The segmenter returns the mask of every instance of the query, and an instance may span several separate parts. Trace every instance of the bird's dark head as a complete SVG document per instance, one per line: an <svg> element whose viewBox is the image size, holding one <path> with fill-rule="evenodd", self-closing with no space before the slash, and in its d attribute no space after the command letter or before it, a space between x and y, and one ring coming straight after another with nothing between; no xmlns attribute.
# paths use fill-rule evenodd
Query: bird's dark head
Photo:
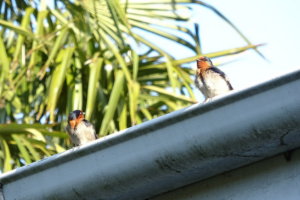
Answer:
<svg viewBox="0 0 300 200"><path fill-rule="evenodd" d="M197 62L197 66L198 70L200 68L208 68L213 66L213 64L211 60L207 57L206 56L202 56L200 57L196 60Z"/></svg>
<svg viewBox="0 0 300 200"><path fill-rule="evenodd" d="M75 110L73 111L69 114L68 121L79 119L82 119L80 118L84 119L84 115L85 113L83 111L79 110Z"/></svg>

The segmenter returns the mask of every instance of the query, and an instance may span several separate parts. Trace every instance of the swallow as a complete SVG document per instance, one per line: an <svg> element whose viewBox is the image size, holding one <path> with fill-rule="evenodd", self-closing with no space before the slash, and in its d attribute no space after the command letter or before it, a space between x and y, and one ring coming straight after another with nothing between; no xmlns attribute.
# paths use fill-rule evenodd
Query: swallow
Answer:
<svg viewBox="0 0 300 200"><path fill-rule="evenodd" d="M88 120L84 119L84 112L80 110L73 110L69 115L68 120L68 124L66 128L66 130L70 138L74 144L75 146L79 146L83 144L85 144L91 141L93 141L97 139L97 134L96 136L94 127Z"/></svg>
<svg viewBox="0 0 300 200"><path fill-rule="evenodd" d="M214 66L212 62L208 57L204 56L197 58L197 68L195 80L195 84L196 86L201 92L205 97L205 102L210 99L216 96L230 91L234 89L233 88L230 83L225 73L218 68Z"/></svg>

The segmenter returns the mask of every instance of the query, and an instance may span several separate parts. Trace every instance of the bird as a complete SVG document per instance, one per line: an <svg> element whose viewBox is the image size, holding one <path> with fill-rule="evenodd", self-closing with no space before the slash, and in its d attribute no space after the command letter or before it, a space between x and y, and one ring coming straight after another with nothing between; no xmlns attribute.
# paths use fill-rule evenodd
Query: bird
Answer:
<svg viewBox="0 0 300 200"><path fill-rule="evenodd" d="M214 66L212 62L209 58L205 56L201 56L196 60L197 62L197 67L195 81L194 81L196 86L201 92L205 97L205 99L204 103L216 96L230 91L234 89L233 88L230 83L228 78L225 73L218 68Z"/></svg>
<svg viewBox="0 0 300 200"><path fill-rule="evenodd" d="M69 114L68 119L68 126L67 124L66 130L70 138L71 139L75 146L79 146L95 140L98 138L95 132L94 126L87 120L84 117L84 112L80 110L74 110Z"/></svg>

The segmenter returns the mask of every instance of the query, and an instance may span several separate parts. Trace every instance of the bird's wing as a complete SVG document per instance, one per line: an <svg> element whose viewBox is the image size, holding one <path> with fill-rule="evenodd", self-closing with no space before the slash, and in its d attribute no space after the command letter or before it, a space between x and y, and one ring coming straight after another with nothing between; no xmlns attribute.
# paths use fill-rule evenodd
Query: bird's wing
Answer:
<svg viewBox="0 0 300 200"><path fill-rule="evenodd" d="M91 124L88 120L84 119L81 121L84 122L86 126L86 127L91 128L93 129L93 133L95 137L95 139L99 139L98 138L95 132L95 129L92 123Z"/></svg>
<svg viewBox="0 0 300 200"><path fill-rule="evenodd" d="M226 82L228 86L230 89L231 90L233 90L233 87L232 87L228 78L225 73L218 68L216 67L212 67L207 69L210 70L214 72L214 73L218 73Z"/></svg>

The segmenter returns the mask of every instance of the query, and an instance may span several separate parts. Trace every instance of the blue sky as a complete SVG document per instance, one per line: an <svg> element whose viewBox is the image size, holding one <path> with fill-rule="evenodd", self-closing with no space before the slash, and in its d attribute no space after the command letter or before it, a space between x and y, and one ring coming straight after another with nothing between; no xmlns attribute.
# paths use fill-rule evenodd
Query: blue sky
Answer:
<svg viewBox="0 0 300 200"><path fill-rule="evenodd" d="M266 43L266 45L259 48L260 52L267 58L269 62L264 61L254 50L248 51L240 56L236 62L229 63L220 67L229 77L234 88L239 89L263 80L268 79L286 71L300 67L300 11L299 13L300 4L300 0L289 0L285 1L273 0L225 0L210 0L209 4L217 8L224 15L254 44ZM231 28L212 12L199 6L195 10L194 20L199 19L202 28L200 33L202 38L203 49L205 53L227 49L245 45L246 44ZM200 95L201 96L200 91L195 91Z"/></svg>
<svg viewBox="0 0 300 200"><path fill-rule="evenodd" d="M254 44L267 43L258 49L268 59L268 63L253 50L249 50L236 57L231 57L236 61L220 66L220 67L228 76L232 84L235 89L240 89L268 79L295 68L300 68L300 11L299 13L300 4L300 0L289 0L285 1L273 0L212 0L203 2L208 3L216 8L224 15ZM212 11L199 5L193 7L194 13L191 21L199 23L202 48L204 53L214 52L247 45L245 41L226 23ZM170 42L164 42L156 37L153 41L158 44L163 42L165 46L171 47L169 53L177 58L185 58L193 55L189 50L175 45ZM194 90L198 101L203 101L203 96L198 90ZM196 63L190 63L191 68L196 69ZM214 62L225 61L221 58L212 61Z"/></svg>

